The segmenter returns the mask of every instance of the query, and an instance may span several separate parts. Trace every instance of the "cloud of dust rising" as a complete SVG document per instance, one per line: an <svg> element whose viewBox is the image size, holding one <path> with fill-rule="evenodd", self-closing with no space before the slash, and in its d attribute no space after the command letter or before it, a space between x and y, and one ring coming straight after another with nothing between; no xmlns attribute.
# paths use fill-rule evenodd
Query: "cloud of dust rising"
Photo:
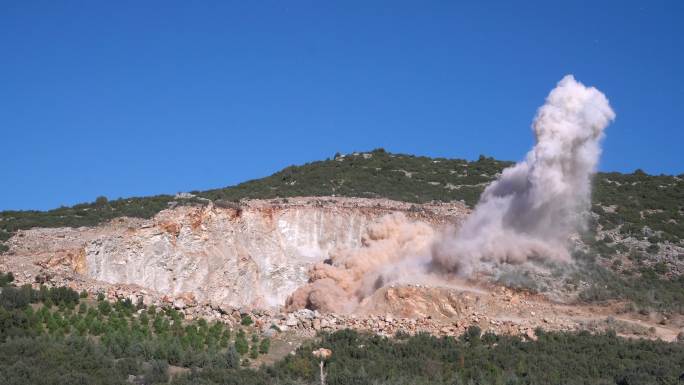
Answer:
<svg viewBox="0 0 684 385"><path fill-rule="evenodd" d="M454 234L441 236L432 249L434 264L448 271L466 275L473 271L479 261L486 260L509 262L521 262L529 258L546 258L558 260L570 260L566 245L568 237L583 225L583 215L591 205L591 177L595 173L601 151L600 145L604 130L615 117L606 97L595 88L586 86L576 81L572 75L566 75L549 94L544 105L539 109L532 126L536 139L536 144L523 161L503 171L500 177L485 189L474 211Z"/></svg>
<svg viewBox="0 0 684 385"><path fill-rule="evenodd" d="M360 248L333 252L328 263L317 263L310 272L310 282L293 293L286 304L289 309L307 308L340 313L352 312L362 300L389 283L410 281L426 274L446 273L469 276L481 261L520 263L530 258L562 260L570 260L566 245L569 236L581 226L583 215L590 206L591 178L596 169L601 151L600 144L604 129L615 117L606 97L594 87L586 87L569 75L563 78L547 97L546 102L539 110L532 126L536 137L536 144L523 161L503 171L500 177L486 188L474 210L459 229L438 232L426 223L409 221L401 212L385 216L369 228Z"/></svg>

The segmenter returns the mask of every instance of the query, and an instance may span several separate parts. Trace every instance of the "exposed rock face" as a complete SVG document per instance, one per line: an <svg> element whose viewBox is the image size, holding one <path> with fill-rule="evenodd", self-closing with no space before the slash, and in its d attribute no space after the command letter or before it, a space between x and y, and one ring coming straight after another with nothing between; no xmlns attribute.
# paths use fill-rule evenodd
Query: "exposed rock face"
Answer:
<svg viewBox="0 0 684 385"><path fill-rule="evenodd" d="M135 285L177 298L190 296L198 301L236 307L266 307L282 305L289 294L308 281L308 270L315 263L325 260L334 248L349 249L360 247L361 240L369 225L385 214L398 211L410 218L433 226L462 220L467 211L462 204L413 205L396 201L350 198L296 198L287 200L253 200L234 206L179 207L163 211L150 220L122 218L94 228L33 229L21 232L10 241L10 253L0 257L0 267L25 273L27 281L42 270L55 274L76 274L103 283Z"/></svg>
<svg viewBox="0 0 684 385"><path fill-rule="evenodd" d="M509 268L489 269L490 276L477 277L476 282L462 282L457 279L389 283L361 300L354 312L332 313L301 308L277 309L292 292L306 284L314 264L340 255L339 250L362 259L364 250L388 239L383 236L370 236L382 229L382 219L388 214L399 215L433 228L462 221L468 211L461 203L417 205L385 200L338 198L297 198L286 200L252 200L239 204L220 204L201 207L178 207L163 211L150 220L120 218L94 228L34 229L20 232L9 241L10 252L0 255L0 271L14 271L17 284L44 282L50 285L67 285L76 290L102 291L109 300L122 299L178 308L186 319L205 318L240 326L242 314L250 314L256 327L265 334L280 330L312 337L316 332L353 328L390 336L400 331L411 334L423 332L445 336L457 336L473 325L496 333L519 334L534 340L536 327L552 330L615 330L624 335L674 340L684 324L680 316L656 323L643 314L617 314L617 304L601 307L551 302L544 296L509 290L492 283L496 273L505 273Z"/></svg>

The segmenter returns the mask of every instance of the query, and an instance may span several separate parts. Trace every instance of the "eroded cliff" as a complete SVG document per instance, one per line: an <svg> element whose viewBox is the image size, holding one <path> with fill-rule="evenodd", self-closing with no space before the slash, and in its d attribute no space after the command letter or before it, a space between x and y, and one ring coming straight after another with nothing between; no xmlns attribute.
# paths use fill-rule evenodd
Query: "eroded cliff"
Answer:
<svg viewBox="0 0 684 385"><path fill-rule="evenodd" d="M22 279L29 283L42 275L64 276L95 285L120 284L134 285L154 293L196 302L238 307L279 307L293 291L307 282L309 270L314 263L324 261L336 250L348 250L360 247L368 226L387 214L398 212L410 219L433 226L459 222L468 211L461 203L416 205L388 200L348 198L292 198L288 200L252 200L233 205L182 206L162 211L150 220L120 218L94 228L33 229L20 232L9 241L10 251L0 260L5 269L23 272Z"/></svg>

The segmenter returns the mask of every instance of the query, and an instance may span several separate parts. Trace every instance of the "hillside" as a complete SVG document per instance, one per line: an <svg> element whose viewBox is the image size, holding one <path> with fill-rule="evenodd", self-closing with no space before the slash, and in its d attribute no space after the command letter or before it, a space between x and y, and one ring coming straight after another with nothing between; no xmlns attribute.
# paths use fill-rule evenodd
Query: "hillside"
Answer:
<svg viewBox="0 0 684 385"><path fill-rule="evenodd" d="M205 204L207 199L213 201L236 201L247 198L284 198L298 196L335 196L381 198L417 203L462 200L471 207L475 204L484 188L503 169L513 163L482 156L476 162L457 159L435 158L390 153L378 149L371 152L336 156L332 159L308 163L300 166L290 166L270 176L223 188L204 191L192 191L193 197L166 195L109 200L101 198L93 202L45 211L0 211L0 242L8 239L16 230L37 227L92 226L120 216L149 218L161 210L175 204ZM599 216L598 221L605 229L619 227L622 234L639 234L645 225L657 232L658 237L675 243L684 238L684 174L677 176L651 176L638 170L631 174L601 173L596 174L594 189L594 210Z"/></svg>
<svg viewBox="0 0 684 385"><path fill-rule="evenodd" d="M557 383L569 378L582 383L670 383L680 375L676 363L681 358L684 321L684 176L650 176L638 170L632 174L600 173L595 176L593 202L587 230L572 236L572 264L549 261L492 264L484 260L480 272L466 280L437 273L423 282L412 269L411 282L372 280L374 289L353 308L325 308L314 287L300 302L297 293L311 282L311 277L356 254L362 260L400 255L408 244L409 254L418 257L422 241L433 239L446 224L458 224L467 218L485 187L510 163L482 157L474 161L409 156L376 150L290 167L270 176L226 188L171 195L111 200L101 197L94 202L46 211L7 211L0 213L0 234L6 251L0 254L0 272L14 272L14 276L0 274L0 351L10 358L0 368L0 383L42 383L24 367L33 365L48 375L45 383L261 383L318 383L318 361L310 352L321 346L335 351L328 363L328 383L466 383L470 381L530 384ZM600 380L587 366L600 367ZM370 359L377 368L365 366Z"/></svg>
<svg viewBox="0 0 684 385"><path fill-rule="evenodd" d="M341 155L331 160L318 161L299 166L290 166L268 177L249 181L233 186L205 191L192 191L192 198L169 195L127 198L111 200L102 197L94 202L59 208L47 211L0 211L0 241L6 240L17 230L38 227L91 226L122 216L149 218L170 205L181 204L206 204L208 199L214 201L236 201L247 198L267 198L305 196L379 197L402 201L420 203L434 200L441 201L463 200L471 205L476 202L485 185L493 179L496 173L512 163L483 157L474 162L457 159L439 159L387 153L382 150L376 150L370 153L362 153L345 156Z"/></svg>
<svg viewBox="0 0 684 385"><path fill-rule="evenodd" d="M337 155L331 159L286 168L270 176L219 189L184 194L110 200L102 197L93 202L46 211L0 211L0 242L0 251L7 251L6 241L17 231L34 228L95 226L117 217L151 218L165 208L185 206L205 206L211 201L216 206L230 209L239 206L236 202L248 198L282 198L285 205L288 198L299 196L334 196L390 199L419 205L426 202L443 202L462 201L472 207L487 184L494 180L500 171L513 163L482 156L476 161L457 159L433 158L389 153L379 149L371 152ZM631 174L599 173L595 176L592 214L588 231L582 235L582 246L575 251L576 260L584 262L580 271L565 278L565 286L581 289L583 300L602 301L613 298L627 298L642 306L682 311L684 264L684 176L652 176L638 170ZM547 291L560 284L556 278L528 277L515 273L512 278L505 274L499 278L501 283L514 288L537 291ZM590 287L582 289L582 282L591 282Z"/></svg>
<svg viewBox="0 0 684 385"><path fill-rule="evenodd" d="M411 335L400 331L391 338L350 330L322 333L316 338L296 339L297 344L269 325L259 328L249 315L241 315L235 323L209 322L205 319L184 320L181 312L169 307L161 308L123 300L109 302L102 295L94 296L61 287L33 289L29 286L11 286L12 276L0 272L0 379L3 384L245 384L317 384L322 382L319 375L319 360L311 353L323 347L333 353L324 363L328 384L558 384L565 383L602 384L675 384L680 377L684 348L683 343L628 339L617 336L615 330L594 333L546 332L539 328L525 337L483 332L478 326L471 326L458 337L437 337L422 333Z"/></svg>

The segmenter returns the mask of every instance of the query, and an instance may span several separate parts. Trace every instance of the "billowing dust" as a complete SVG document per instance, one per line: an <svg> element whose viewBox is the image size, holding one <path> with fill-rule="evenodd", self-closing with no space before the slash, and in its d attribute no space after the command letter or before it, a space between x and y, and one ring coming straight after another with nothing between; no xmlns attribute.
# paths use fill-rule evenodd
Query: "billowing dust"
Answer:
<svg viewBox="0 0 684 385"><path fill-rule="evenodd" d="M615 117L606 97L594 87L585 87L568 74L549 94L544 105L539 109L532 126L537 141L524 160L504 170L500 176L486 188L473 212L459 228L434 229L423 223L410 221L400 213L388 215L369 228L360 248L333 252L329 261L315 265L310 272L310 282L293 293L286 304L291 308L305 307L331 312L352 312L362 300L390 283L414 283L430 281L447 282L458 277L467 277L492 263L520 263L530 260L551 260L559 262L571 262L567 246L568 238L584 225L591 198L591 177L595 173L601 151L600 145L604 130Z"/></svg>

